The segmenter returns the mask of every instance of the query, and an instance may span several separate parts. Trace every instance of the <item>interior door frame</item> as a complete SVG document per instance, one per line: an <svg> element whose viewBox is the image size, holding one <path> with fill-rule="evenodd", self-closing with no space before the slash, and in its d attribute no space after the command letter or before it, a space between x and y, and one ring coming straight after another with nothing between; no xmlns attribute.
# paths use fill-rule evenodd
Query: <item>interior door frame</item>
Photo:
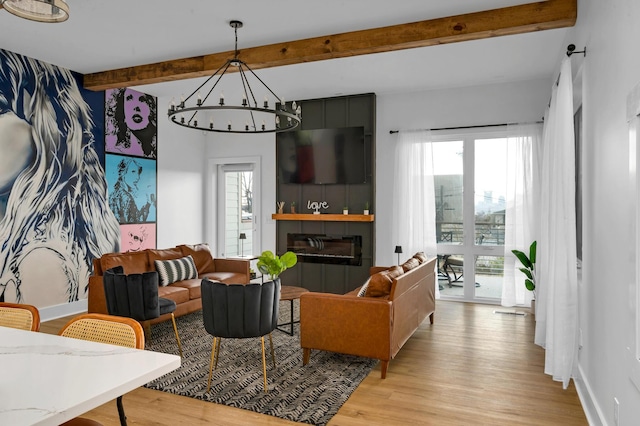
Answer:
<svg viewBox="0 0 640 426"><path fill-rule="evenodd" d="M206 211L204 222L205 233L211 249L216 257L222 257L224 246L221 242L218 230L224 226L224 218L219 214L220 202L224 203L224 197L220 198L219 188L218 170L220 166L229 165L253 164L253 217L253 244L254 250L259 252L262 245L262 232L259 221L261 214L261 157L257 156L247 156L245 157L235 157L213 158L209 160L207 173L208 177L205 189ZM221 240L224 241L224 235Z"/></svg>

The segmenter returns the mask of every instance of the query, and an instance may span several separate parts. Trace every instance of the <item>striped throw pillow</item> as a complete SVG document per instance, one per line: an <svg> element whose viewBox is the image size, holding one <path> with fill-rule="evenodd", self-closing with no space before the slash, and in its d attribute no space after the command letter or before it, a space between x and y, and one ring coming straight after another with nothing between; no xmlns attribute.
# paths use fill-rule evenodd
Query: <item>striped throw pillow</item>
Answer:
<svg viewBox="0 0 640 426"><path fill-rule="evenodd" d="M159 275L159 282L162 287L172 283L179 281L198 278L197 271L194 261L191 255L187 256L179 259L162 261L163 260L156 260L154 261L156 269Z"/></svg>
<svg viewBox="0 0 640 426"><path fill-rule="evenodd" d="M357 294L358 297L364 297L366 293L370 280L370 278L366 280L366 281L361 288Z"/></svg>

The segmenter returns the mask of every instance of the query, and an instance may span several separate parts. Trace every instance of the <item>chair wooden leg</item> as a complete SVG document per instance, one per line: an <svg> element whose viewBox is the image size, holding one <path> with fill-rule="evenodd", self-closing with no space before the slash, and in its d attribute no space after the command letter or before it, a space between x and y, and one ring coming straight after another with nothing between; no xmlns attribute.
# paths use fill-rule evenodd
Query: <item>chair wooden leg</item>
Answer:
<svg viewBox="0 0 640 426"><path fill-rule="evenodd" d="M219 358L219 353L221 345L221 338L219 337L218 336L217 340L215 356L215 360L214 369L217 369L217 366Z"/></svg>
<svg viewBox="0 0 640 426"><path fill-rule="evenodd" d="M217 339L215 336L213 339L212 346L210 362L209 375L208 377L207 394L210 390L210 388L212 376L212 372L214 363L215 353L216 353Z"/></svg>
<svg viewBox="0 0 640 426"><path fill-rule="evenodd" d="M145 341L147 342L151 342L151 328L150 321L142 321L141 324L142 325L145 337Z"/></svg>
<svg viewBox="0 0 640 426"><path fill-rule="evenodd" d="M303 365L307 365L308 363L309 362L311 349L309 348L303 348Z"/></svg>
<svg viewBox="0 0 640 426"><path fill-rule="evenodd" d="M272 339L272 335L273 334L269 333L269 338L271 353L273 364L274 368L276 368L276 364L274 350Z"/></svg>
<svg viewBox="0 0 640 426"><path fill-rule="evenodd" d="M180 355L181 359L183 357L183 353L181 343L179 336L177 327L174 314L172 312L171 315L174 331L177 343L179 350Z"/></svg>
<svg viewBox="0 0 640 426"><path fill-rule="evenodd" d="M264 388L265 393L268 392L267 382L266 363L265 351L264 336L261 336L262 359L263 368Z"/></svg>
<svg viewBox="0 0 640 426"><path fill-rule="evenodd" d="M119 396L116 401L121 426L127 426L126 416L124 410L122 400L122 396Z"/></svg>
<svg viewBox="0 0 640 426"><path fill-rule="evenodd" d="M388 367L388 365L389 361L380 360L381 372L381 379L385 379Z"/></svg>

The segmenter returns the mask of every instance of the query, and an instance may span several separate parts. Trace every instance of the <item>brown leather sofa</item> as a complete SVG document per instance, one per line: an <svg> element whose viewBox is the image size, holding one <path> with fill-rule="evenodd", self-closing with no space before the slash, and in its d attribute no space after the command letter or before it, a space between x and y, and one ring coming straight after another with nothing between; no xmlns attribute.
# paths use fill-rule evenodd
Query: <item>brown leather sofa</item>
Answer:
<svg viewBox="0 0 640 426"><path fill-rule="evenodd" d="M176 317L202 309L200 288L201 280L205 277L215 281L227 283L247 284L250 280L250 260L214 258L207 244L180 245L174 248L162 249L149 249L137 252L121 253L110 253L93 260L94 273L89 279L88 302L88 313L108 313L107 309L103 281L103 275L105 271L116 266L123 266L125 274L139 273L155 271L155 260L172 260L191 255L194 261L198 274L198 278L179 281L159 287L159 297L170 299L176 302L177 307L174 313ZM150 322L151 324L171 319L170 314L166 314Z"/></svg>
<svg viewBox="0 0 640 426"><path fill-rule="evenodd" d="M300 339L303 350L303 364L307 365L312 349L329 351L378 359L381 361L381 378L385 379L389 361L394 357L428 315L433 325L435 308L435 284L436 258L428 259L420 252L400 267L371 267L366 291L359 288L344 295L311 292L302 294L300 298Z"/></svg>

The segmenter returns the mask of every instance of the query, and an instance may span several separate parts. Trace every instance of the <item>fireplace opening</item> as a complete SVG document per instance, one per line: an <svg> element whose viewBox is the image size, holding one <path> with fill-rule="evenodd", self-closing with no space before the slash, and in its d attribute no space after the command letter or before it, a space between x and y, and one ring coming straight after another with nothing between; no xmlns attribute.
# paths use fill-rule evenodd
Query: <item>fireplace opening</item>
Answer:
<svg viewBox="0 0 640 426"><path fill-rule="evenodd" d="M287 249L297 254L298 262L337 264L356 266L362 266L362 236L358 235L337 235L315 234L287 233Z"/></svg>

